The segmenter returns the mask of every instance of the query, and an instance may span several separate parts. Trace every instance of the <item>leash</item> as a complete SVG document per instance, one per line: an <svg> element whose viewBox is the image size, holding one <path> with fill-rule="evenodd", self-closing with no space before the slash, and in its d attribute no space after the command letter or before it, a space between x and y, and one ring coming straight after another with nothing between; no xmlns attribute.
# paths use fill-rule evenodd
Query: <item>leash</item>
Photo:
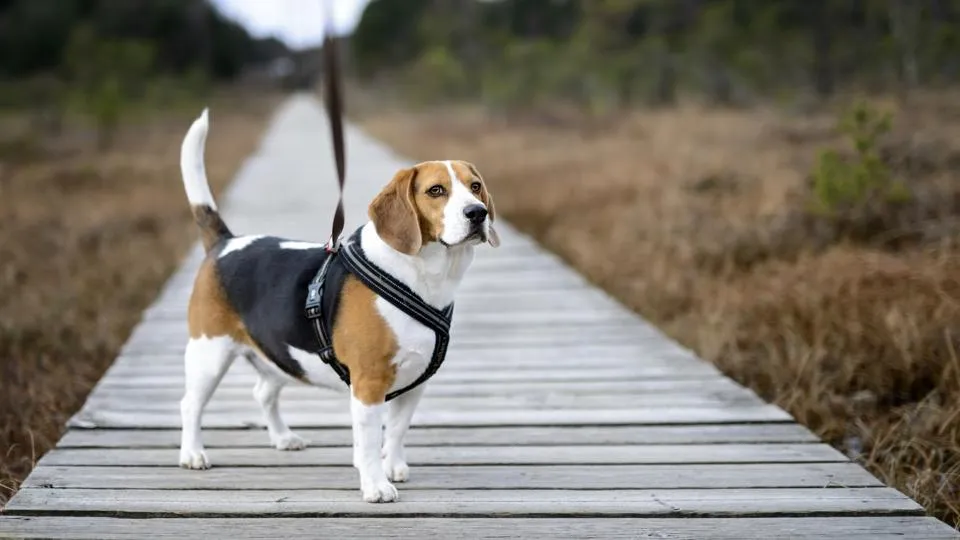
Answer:
<svg viewBox="0 0 960 540"><path fill-rule="evenodd" d="M325 73L324 80L326 110L330 126L339 187L339 197L332 224L330 237L326 246L327 252L338 252L340 245L340 238L345 224L344 207L345 161L345 145L343 133L343 106L341 76L337 43L339 39L333 35L332 12L328 8L327 17L327 29L323 44Z"/></svg>

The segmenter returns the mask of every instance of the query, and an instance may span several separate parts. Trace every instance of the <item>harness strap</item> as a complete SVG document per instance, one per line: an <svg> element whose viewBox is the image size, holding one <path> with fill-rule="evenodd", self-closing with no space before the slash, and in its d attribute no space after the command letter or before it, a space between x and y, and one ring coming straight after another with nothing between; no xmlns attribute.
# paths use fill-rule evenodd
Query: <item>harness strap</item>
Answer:
<svg viewBox="0 0 960 540"><path fill-rule="evenodd" d="M323 304L326 276L329 268L334 258L334 253L329 253L315 276L308 286L308 291L305 309L306 318L311 321L320 346L318 352L323 362L330 366L344 383L350 384L349 370L346 366L336 360L332 344L332 338L324 322L323 311Z"/></svg>
<svg viewBox="0 0 960 540"><path fill-rule="evenodd" d="M369 261L359 245L359 230L340 250L329 254L309 286L305 311L308 318L312 321L320 346L320 355L323 361L329 365L346 384L350 384L349 369L335 358L330 333L322 313L326 274L332 261L337 258L344 268L386 301L433 331L435 335L435 346L430 362L422 374L410 384L386 395L385 400L389 401L415 388L429 379L436 373L444 361L449 343L449 331L454 307L453 302L443 310L437 309L427 303L407 286Z"/></svg>

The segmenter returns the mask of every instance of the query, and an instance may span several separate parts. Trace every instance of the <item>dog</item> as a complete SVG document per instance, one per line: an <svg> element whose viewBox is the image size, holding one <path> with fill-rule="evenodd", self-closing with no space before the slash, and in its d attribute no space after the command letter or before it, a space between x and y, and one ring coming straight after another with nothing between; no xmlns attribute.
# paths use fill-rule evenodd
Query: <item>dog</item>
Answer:
<svg viewBox="0 0 960 540"><path fill-rule="evenodd" d="M429 365L436 338L435 333L381 297L350 273L344 276L331 333L335 357L350 370L349 388L317 353L317 339L303 311L308 286L327 255L326 245L261 235L235 236L220 216L205 176L204 153L210 119L206 108L185 134L181 150L181 168L185 190L206 254L196 276L188 306L189 337L185 351L185 391L181 403L182 430L179 463L186 469L205 469L211 466L201 440L202 411L235 357L244 357L259 373L252 395L262 408L271 445L280 450L301 450L307 443L287 426L279 412L278 399L284 386L295 381L349 392L353 437L353 464L358 470L363 501L390 502L399 499L394 483L407 481L410 472L404 453L404 438L425 386L421 385L387 402L385 395L416 380ZM452 160L424 162L398 171L368 206L368 220L354 235L370 261L414 292L426 303L438 309L450 305L479 244L500 245L494 226L495 208L489 189L473 163Z"/></svg>

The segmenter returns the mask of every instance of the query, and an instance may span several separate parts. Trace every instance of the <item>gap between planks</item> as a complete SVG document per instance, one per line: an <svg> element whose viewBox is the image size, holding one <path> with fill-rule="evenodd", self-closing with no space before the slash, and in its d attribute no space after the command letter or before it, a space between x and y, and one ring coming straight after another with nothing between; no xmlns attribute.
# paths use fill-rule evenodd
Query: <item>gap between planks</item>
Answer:
<svg viewBox="0 0 960 540"><path fill-rule="evenodd" d="M237 540L252 538L316 539L319 530L328 538L393 538L401 540L420 540L424 538L444 538L553 540L561 536L569 538L601 538L613 540L635 539L639 536L669 539L762 540L785 537L794 540L884 540L908 538L930 540L948 540L960 537L957 532L934 518L896 516L801 518L750 518L738 519L716 518L612 518L600 519L566 518L521 519L502 517L495 519L470 518L223 518L215 520L192 518L160 518L146 519L71 517L31 517L9 516L0 518L0 535L15 538L68 538L80 540L179 539L187 537L218 538L228 531L230 538Z"/></svg>

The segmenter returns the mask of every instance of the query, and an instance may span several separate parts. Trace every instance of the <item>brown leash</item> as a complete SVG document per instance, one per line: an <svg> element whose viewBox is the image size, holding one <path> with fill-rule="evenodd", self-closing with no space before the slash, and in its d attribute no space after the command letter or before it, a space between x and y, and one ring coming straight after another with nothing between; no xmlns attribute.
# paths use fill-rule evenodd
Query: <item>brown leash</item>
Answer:
<svg viewBox="0 0 960 540"><path fill-rule="evenodd" d="M330 125L339 186L339 197L333 220L331 234L327 244L327 251L336 252L339 248L341 234L345 224L344 207L345 163L345 145L343 133L342 86L337 44L338 38L332 35L333 25L329 23L323 46L325 75L324 80L326 109Z"/></svg>

